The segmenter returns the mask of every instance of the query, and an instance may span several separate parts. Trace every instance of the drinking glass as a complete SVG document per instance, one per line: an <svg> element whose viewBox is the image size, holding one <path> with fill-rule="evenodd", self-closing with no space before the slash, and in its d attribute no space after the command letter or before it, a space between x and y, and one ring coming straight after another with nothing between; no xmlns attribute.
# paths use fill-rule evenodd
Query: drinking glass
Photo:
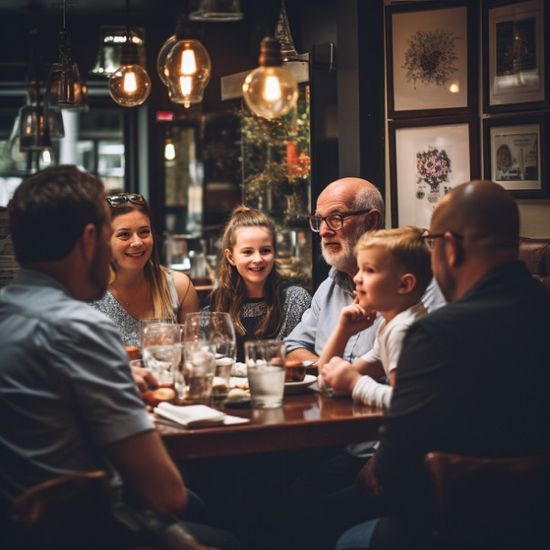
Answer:
<svg viewBox="0 0 550 550"><path fill-rule="evenodd" d="M229 314L224 312L200 312L187 314L185 320L182 339L184 343L195 341L206 342L213 346L215 357L215 377L213 385L213 397L222 398L226 396L228 391L231 372L236 359L236 340L234 327Z"/></svg>
<svg viewBox="0 0 550 550"><path fill-rule="evenodd" d="M186 386L185 401L196 403L208 403L212 394L214 374L216 369L215 348L212 343L202 340L184 342L183 346L185 359L184 368Z"/></svg>
<svg viewBox="0 0 550 550"><path fill-rule="evenodd" d="M150 369L161 387L174 387L174 374L181 356L180 333L176 324L161 322L150 322L143 326L141 338L142 350L142 357L145 364L146 368Z"/></svg>
<svg viewBox="0 0 550 550"><path fill-rule="evenodd" d="M285 353L284 342L276 340L257 340L245 342L245 359L247 367L247 373L251 397L251 403L254 408L273 408L282 406L285 380L285 369L284 365Z"/></svg>

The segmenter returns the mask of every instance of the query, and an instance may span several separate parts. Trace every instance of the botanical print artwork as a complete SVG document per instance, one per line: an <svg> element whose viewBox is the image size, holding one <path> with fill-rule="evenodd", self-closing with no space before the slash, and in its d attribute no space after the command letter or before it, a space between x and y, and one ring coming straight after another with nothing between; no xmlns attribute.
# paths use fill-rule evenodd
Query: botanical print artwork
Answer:
<svg viewBox="0 0 550 550"><path fill-rule="evenodd" d="M458 58L455 43L457 38L452 32L437 30L424 32L418 31L409 39L402 68L406 70L406 78L408 82L412 82L415 89L417 80L426 85L431 84L443 87L457 70L455 63Z"/></svg>
<svg viewBox="0 0 550 550"><path fill-rule="evenodd" d="M389 89L393 103L390 107L390 116L417 110L433 111L438 109L468 108L468 91L469 87L468 70L468 6L415 11L405 10L405 6L390 6L391 20L391 71L388 71Z"/></svg>
<svg viewBox="0 0 550 550"><path fill-rule="evenodd" d="M395 196L397 208L397 217L395 221L399 226L410 225L421 227L429 227L431 216L437 201L448 193L452 188L471 179L470 162L470 125L466 122L454 122L417 127L408 125L400 127L397 121L395 132L395 179L392 183L395 187Z"/></svg>
<svg viewBox="0 0 550 550"><path fill-rule="evenodd" d="M440 183L449 182L449 175L451 171L451 160L445 150L429 146L427 150L416 153L417 184L416 199L423 200L426 195L426 191L430 191L427 198L428 202L437 202L440 196ZM444 189L444 193L448 192L449 188L447 185ZM429 189L426 186L428 183Z"/></svg>

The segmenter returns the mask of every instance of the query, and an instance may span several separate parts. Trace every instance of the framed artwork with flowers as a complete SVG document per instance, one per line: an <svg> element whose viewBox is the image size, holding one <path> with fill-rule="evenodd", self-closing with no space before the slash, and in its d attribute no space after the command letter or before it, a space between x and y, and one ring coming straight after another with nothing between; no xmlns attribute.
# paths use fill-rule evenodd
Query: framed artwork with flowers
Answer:
<svg viewBox="0 0 550 550"><path fill-rule="evenodd" d="M432 212L438 200L451 190L454 186L479 177L478 141L477 123L475 117L447 117L430 121L408 120L395 120L390 122L389 128L390 162L390 178L392 223L394 227L409 225L428 228Z"/></svg>
<svg viewBox="0 0 550 550"><path fill-rule="evenodd" d="M484 174L486 178L494 181L510 191L515 198L542 198L547 196L546 173L547 157L544 153L548 146L548 115L538 114L524 114L512 116L485 119L483 128L484 138Z"/></svg>
<svg viewBox="0 0 550 550"><path fill-rule="evenodd" d="M437 2L428 1L389 5L386 9L386 37L388 93L388 118L416 117L440 115L467 115L475 112L477 103L477 26L475 18L476 11L470 0L450 0Z"/></svg>
<svg viewBox="0 0 550 550"><path fill-rule="evenodd" d="M492 113L545 108L549 106L550 86L549 82L550 62L548 51L548 46L550 39L550 6L542 0L522 0L518 1L490 0L483 4L483 47L484 111Z"/></svg>

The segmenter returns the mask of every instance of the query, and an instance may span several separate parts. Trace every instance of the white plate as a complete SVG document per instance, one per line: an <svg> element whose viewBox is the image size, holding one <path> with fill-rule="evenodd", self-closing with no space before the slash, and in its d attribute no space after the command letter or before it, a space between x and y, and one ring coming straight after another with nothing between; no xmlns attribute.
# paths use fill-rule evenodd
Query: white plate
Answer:
<svg viewBox="0 0 550 550"><path fill-rule="evenodd" d="M290 394L296 393L300 393L304 390L311 385L316 382L317 378L316 375L306 374L303 381L297 382L285 382L285 393Z"/></svg>

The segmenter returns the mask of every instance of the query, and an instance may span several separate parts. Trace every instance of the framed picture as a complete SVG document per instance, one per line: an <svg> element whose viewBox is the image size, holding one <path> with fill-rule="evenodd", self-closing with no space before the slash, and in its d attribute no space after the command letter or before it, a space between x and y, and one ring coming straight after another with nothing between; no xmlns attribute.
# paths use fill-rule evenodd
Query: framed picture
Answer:
<svg viewBox="0 0 550 550"><path fill-rule="evenodd" d="M437 114L446 115L470 114L474 112L477 103L475 86L476 74L477 27L471 2L451 0L443 2L426 1L399 5L391 5L386 8L388 101L388 118L419 117Z"/></svg>
<svg viewBox="0 0 550 550"><path fill-rule="evenodd" d="M548 115L523 115L494 119L485 119L484 124L484 171L485 177L498 183L518 198L535 198L547 196L548 186L546 180L546 157L543 153L548 143Z"/></svg>
<svg viewBox="0 0 550 550"><path fill-rule="evenodd" d="M479 177L478 144L475 117L454 117L433 121L429 124L424 121L404 120L390 122L390 130L389 134L392 223L394 227L406 225L429 227L432 212L438 200L456 185Z"/></svg>
<svg viewBox="0 0 550 550"><path fill-rule="evenodd" d="M549 92L548 83L549 63L546 44L548 44L548 13L545 13L543 0L530 0L505 4L494 2L484 5L483 16L484 39L483 57L486 61L484 68L484 107L486 112L502 112L541 108L549 105L548 98Z"/></svg>

